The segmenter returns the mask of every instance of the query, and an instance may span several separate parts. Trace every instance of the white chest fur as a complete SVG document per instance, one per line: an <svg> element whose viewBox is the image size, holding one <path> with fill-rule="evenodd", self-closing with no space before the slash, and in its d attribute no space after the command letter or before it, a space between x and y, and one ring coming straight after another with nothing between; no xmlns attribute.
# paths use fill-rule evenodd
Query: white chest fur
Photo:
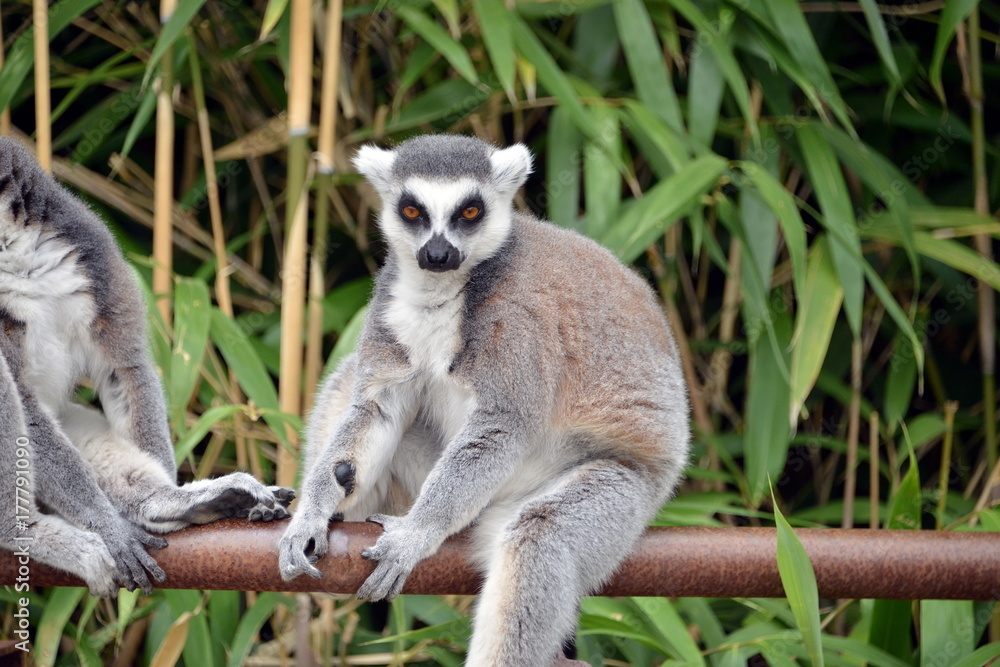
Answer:
<svg viewBox="0 0 1000 667"><path fill-rule="evenodd" d="M425 371L437 376L446 375L452 361L460 346L464 301L462 290L464 278L454 273L442 274L430 274L417 268L416 272L404 270L390 290L391 297L383 316L383 321L406 349L410 363L419 371Z"/></svg>
<svg viewBox="0 0 1000 667"><path fill-rule="evenodd" d="M96 314L93 298L88 292L89 281L79 265L73 248L55 237L32 230L7 239L6 248L0 254L0 306L12 316L26 324L26 366L28 381L37 389L39 401L56 412L68 398L79 377L86 374L94 359L91 328Z"/></svg>

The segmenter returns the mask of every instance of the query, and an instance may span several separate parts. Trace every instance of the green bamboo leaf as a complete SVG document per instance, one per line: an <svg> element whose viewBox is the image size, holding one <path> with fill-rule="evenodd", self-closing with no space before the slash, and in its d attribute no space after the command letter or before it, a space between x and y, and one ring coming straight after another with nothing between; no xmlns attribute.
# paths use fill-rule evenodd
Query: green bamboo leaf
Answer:
<svg viewBox="0 0 1000 667"><path fill-rule="evenodd" d="M1000 265L984 258L971 248L955 240L937 237L929 233L918 231L914 233L914 245L917 252L921 255L941 262L985 282L995 289L1000 290ZM872 225L865 232L865 236L898 244L902 244L902 238L893 228L881 225Z"/></svg>
<svg viewBox="0 0 1000 667"><path fill-rule="evenodd" d="M588 112L593 115L604 140L603 146L589 140L584 147L584 177L586 209L584 233L592 238L600 239L617 218L621 201L621 179L618 168L619 158L623 151L623 146L618 114L616 110L604 105L595 105L588 108Z"/></svg>
<svg viewBox="0 0 1000 667"><path fill-rule="evenodd" d="M774 516L777 528L777 560L780 577L797 625L814 667L824 666L823 645L820 625L818 592L814 570L802 543L780 511L777 501L774 501Z"/></svg>
<svg viewBox="0 0 1000 667"><path fill-rule="evenodd" d="M172 425L176 433L182 434L187 430L186 421L187 406L198 382L209 336L210 320L205 314L211 305L211 296L207 286L204 282L188 278L179 278L174 286L174 344L171 357L170 372L171 380L167 388Z"/></svg>
<svg viewBox="0 0 1000 667"><path fill-rule="evenodd" d="M919 229L939 229L973 227L987 227L996 223L992 217L981 215L971 208L953 208L937 206L911 208L911 219L914 226Z"/></svg>
<svg viewBox="0 0 1000 667"><path fill-rule="evenodd" d="M923 196L913 196L912 191L917 190L910 181L883 157L870 147L851 137L838 128L812 123L811 128L830 144L847 167L859 176L881 200L880 206L889 208L883 215L890 214L886 219L892 221L901 233L902 246L908 257L914 277L914 294L919 292L920 267L913 239L913 229L909 203L911 199L918 200ZM862 211L858 226L863 228L873 215L878 215L875 210Z"/></svg>
<svg viewBox="0 0 1000 667"><path fill-rule="evenodd" d="M174 616L179 617L185 614L190 614L188 621L188 628L183 650L184 664L211 667L215 664L211 641L211 637L202 603L200 591L188 590L168 590L161 591L167 601Z"/></svg>
<svg viewBox="0 0 1000 667"><path fill-rule="evenodd" d="M489 97L491 91L483 86L475 86L461 78L451 78L442 81L430 87L421 95L399 110L399 114L389 119L386 129L386 133L395 133L411 129L421 125L449 118L457 118L468 114ZM367 127L357 133L356 138L363 139L373 135L372 127Z"/></svg>
<svg viewBox="0 0 1000 667"><path fill-rule="evenodd" d="M471 59L463 46L450 36L445 29L421 11L411 6L400 3L395 8L396 14L406 22L412 30L429 43L449 62L462 77L472 84L477 84L479 79Z"/></svg>
<svg viewBox="0 0 1000 667"><path fill-rule="evenodd" d="M5 57L4 64L0 71L0 109L8 108L27 77L33 71L34 57L34 26L32 25L17 38ZM98 4L101 0L64 0L51 6L48 13L48 36L49 42L74 20Z"/></svg>
<svg viewBox="0 0 1000 667"><path fill-rule="evenodd" d="M824 221L827 228L833 230L831 248L834 263L844 291L844 309L854 337L860 336L864 286L864 275L859 263L864 263L857 234L857 226L850 195L839 164L832 150L812 126L798 127L797 134L807 169L823 214Z"/></svg>
<svg viewBox="0 0 1000 667"><path fill-rule="evenodd" d="M179 0L174 12L163 27L148 61L143 81L143 87L147 86L153 77L159 62L188 27L206 0Z"/></svg>
<svg viewBox="0 0 1000 667"><path fill-rule="evenodd" d="M289 0L268 0L262 20L258 41L263 41L269 35L283 15L289 3Z"/></svg>
<svg viewBox="0 0 1000 667"><path fill-rule="evenodd" d="M120 589L117 600L118 610L117 619L118 637L123 637L126 629L131 621L139 597L143 592L139 589L129 591L125 589Z"/></svg>
<svg viewBox="0 0 1000 667"><path fill-rule="evenodd" d="M684 136L664 122L646 106L633 100L624 100L624 106L627 111L623 120L636 142L641 144L644 156L651 162L660 178L666 178L689 162L691 155L684 143Z"/></svg>
<svg viewBox="0 0 1000 667"><path fill-rule="evenodd" d="M571 120L567 111L560 107L556 107L551 114L546 139L546 171L545 196L547 205L548 217L554 223L567 228L583 231L580 216L580 199L581 183L580 166L582 159L583 136ZM619 178L616 171L615 178Z"/></svg>
<svg viewBox="0 0 1000 667"><path fill-rule="evenodd" d="M141 131L147 127L156 107L156 92L150 87L146 87L139 104L133 117L122 146L120 153L122 159L126 158L129 154L135 143L138 139Z"/></svg>
<svg viewBox="0 0 1000 667"><path fill-rule="evenodd" d="M824 649L836 651L849 658L864 660L872 667L912 667L912 662L901 660L885 652L857 639L836 636L827 633L823 638Z"/></svg>
<svg viewBox="0 0 1000 667"><path fill-rule="evenodd" d="M277 392L272 379L247 336L235 323L217 308L212 308L211 317L210 337L221 353L228 366L234 373L243 391L260 409L280 412ZM265 418L283 444L287 444L287 439L283 423L265 413Z"/></svg>
<svg viewBox="0 0 1000 667"><path fill-rule="evenodd" d="M517 51L536 69L539 80L549 92L558 99L561 106L566 109L570 116L588 139L603 144L599 128L591 115L587 113L572 83L529 26L515 14L511 14L513 33Z"/></svg>
<svg viewBox="0 0 1000 667"><path fill-rule="evenodd" d="M65 587L53 589L45 604L44 609L38 623L34 646L34 664L40 667L50 667L55 664L58 653L58 646L67 624L71 616L84 596L86 589L77 587Z"/></svg>
<svg viewBox="0 0 1000 667"><path fill-rule="evenodd" d="M718 17L711 21L691 0L669 0L669 3L697 29L699 48L706 47L712 51L726 81L743 115L745 122L755 135L757 131L757 122L750 100L749 86L731 46L728 43L728 35L731 27L735 21L736 14L727 7L720 10Z"/></svg>
<svg viewBox="0 0 1000 667"><path fill-rule="evenodd" d="M987 665L1000 656L1000 642L993 642L978 649L971 654L953 663L950 663L950 667L980 667Z"/></svg>
<svg viewBox="0 0 1000 667"><path fill-rule="evenodd" d="M942 79L942 69L946 53L958 27L979 4L979 0L946 0L941 15L928 73L929 79L941 102L945 104L945 97Z"/></svg>
<svg viewBox="0 0 1000 667"><path fill-rule="evenodd" d="M975 626L974 605L972 600L921 600L920 605L920 667L935 667L946 664L950 665L972 654L975 648L975 639L972 630Z"/></svg>
<svg viewBox="0 0 1000 667"><path fill-rule="evenodd" d="M642 0L619 0L613 4L616 24L626 60L639 100L652 110L669 125L678 130L683 130L683 120L675 89L667 71L662 48L657 37L653 24Z"/></svg>
<svg viewBox="0 0 1000 667"><path fill-rule="evenodd" d="M701 651L688 630L686 624L670 600L666 598L633 597L629 600L640 610L647 621L659 634L667 645L673 649L668 655L672 655L685 664L694 666L706 664Z"/></svg>
<svg viewBox="0 0 1000 667"><path fill-rule="evenodd" d="M186 429L184 435L180 437L174 448L175 460L178 465L185 459L217 423L231 417L237 413L246 410L246 405L222 405L212 407L204 412L190 429Z"/></svg>
<svg viewBox="0 0 1000 667"><path fill-rule="evenodd" d="M806 266L806 241L805 224L801 217L793 197L777 179L756 163L744 161L736 163L740 170L757 189L762 198L767 202L771 210L778 218L785 240L793 270L793 284L797 295L804 294Z"/></svg>
<svg viewBox="0 0 1000 667"><path fill-rule="evenodd" d="M875 0L861 0L860 4L870 31L872 39L892 86L897 89L904 85L894 56L886 27L878 6Z"/></svg>
<svg viewBox="0 0 1000 667"><path fill-rule="evenodd" d="M292 608L292 603L288 596L272 592L264 592L258 595L256 602L243 613L230 647L228 667L238 667L243 665L255 643L257 635L263 625L270 617L279 604Z"/></svg>
<svg viewBox="0 0 1000 667"><path fill-rule="evenodd" d="M691 53L689 80L698 83L689 88L687 97L688 107L688 125L690 137L707 148L711 146L716 133L721 104L725 87L725 80L716 55L712 49L698 48Z"/></svg>
<svg viewBox="0 0 1000 667"><path fill-rule="evenodd" d="M743 239L747 251L759 272L759 282L764 286L770 286L777 247L778 220L765 197L755 188L741 188L738 195L738 204L740 223L744 233ZM776 178L779 171L778 151L751 151L756 163L769 174ZM772 126L764 126L760 136L762 145L770 145L777 140Z"/></svg>
<svg viewBox="0 0 1000 667"><path fill-rule="evenodd" d="M774 30L780 35L792 59L800 64L813 87L828 105L845 129L854 134L853 126L846 105L819 49L800 5L796 0L772 0L764 4L771 17ZM826 118L826 109L821 104L816 110Z"/></svg>
<svg viewBox="0 0 1000 667"><path fill-rule="evenodd" d="M516 97L514 89L517 57L514 49L512 29L509 11L502 0L473 0L473 7L478 17L483 41L499 81L511 101Z"/></svg>
<svg viewBox="0 0 1000 667"><path fill-rule="evenodd" d="M790 391L788 376L788 350L792 334L792 326L788 312L772 308L770 299L763 314L764 323L769 329L768 336L763 334L750 318L746 320L759 331L749 335L749 364L747 375L744 445L745 470L752 506L758 507L767 493L769 478L777 478L785 466L791 430L788 418Z"/></svg>
<svg viewBox="0 0 1000 667"><path fill-rule="evenodd" d="M791 395L789 421L791 425L796 424L803 405L814 385L827 354L837 318L843 299L843 290L838 279L827 237L823 236L814 242L810 254L804 293L798 296L799 310L797 314L791 365Z"/></svg>
<svg viewBox="0 0 1000 667"><path fill-rule="evenodd" d="M602 238L601 243L612 250L625 263L633 261L677 219L699 204L702 196L715 185L726 166L726 161L715 155L704 155L694 160L669 178L657 184L627 210Z"/></svg>
<svg viewBox="0 0 1000 667"><path fill-rule="evenodd" d="M893 353L888 365L883 403L883 417L891 435L894 434L900 421L904 419L914 396L917 378L917 370L916 357L910 340L901 332L897 332L893 344Z"/></svg>
<svg viewBox="0 0 1000 667"><path fill-rule="evenodd" d="M236 591L213 591L208 597L208 618L214 652L215 663L219 665L226 664L226 655L232 649L231 645L236 634L238 625L241 619L241 612L243 593Z"/></svg>

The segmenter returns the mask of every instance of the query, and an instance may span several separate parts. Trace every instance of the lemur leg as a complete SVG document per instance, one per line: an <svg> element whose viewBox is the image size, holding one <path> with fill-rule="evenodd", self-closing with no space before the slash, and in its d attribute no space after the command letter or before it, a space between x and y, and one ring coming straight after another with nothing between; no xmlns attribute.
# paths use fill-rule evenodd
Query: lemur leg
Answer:
<svg viewBox="0 0 1000 667"><path fill-rule="evenodd" d="M264 521L288 517L287 505L294 497L294 491L277 487L266 487L251 475L239 472L215 479L197 481L178 487L172 477L152 455L116 435L107 419L98 411L81 405L69 404L64 409L61 422L69 437L97 475L98 483L111 500L128 519L152 532L161 533L179 529L191 524L204 524L223 518L238 517Z"/></svg>
<svg viewBox="0 0 1000 667"><path fill-rule="evenodd" d="M35 459L24 419L20 401L3 355L0 353L0 472L0 503L10 510L0 524L0 544L14 551L21 565L29 567L32 561L48 564L76 575L85 581L94 595L112 596L119 588L115 582L115 563L103 540L95 533L79 529L56 515L43 515L38 512L35 496ZM30 584L30 576L24 583Z"/></svg>
<svg viewBox="0 0 1000 667"><path fill-rule="evenodd" d="M396 386L382 390L375 401L354 394L357 356L346 358L340 368L325 381L319 392L307 435L308 442L304 467L306 471L298 508L279 544L279 564L282 577L287 581L304 573L319 579L322 573L313 565L327 550L328 525L338 511L354 512L371 505L373 497L380 497L389 491L388 466L412 417L413 396L407 388Z"/></svg>
<svg viewBox="0 0 1000 667"><path fill-rule="evenodd" d="M654 486L643 472L609 460L597 460L574 469L546 490L519 505L501 504L488 508L478 522L475 535L486 569L486 582L478 600L473 635L466 663L478 667L512 667L554 664L561 655L560 646L575 633L580 598L596 589L612 575L654 513Z"/></svg>

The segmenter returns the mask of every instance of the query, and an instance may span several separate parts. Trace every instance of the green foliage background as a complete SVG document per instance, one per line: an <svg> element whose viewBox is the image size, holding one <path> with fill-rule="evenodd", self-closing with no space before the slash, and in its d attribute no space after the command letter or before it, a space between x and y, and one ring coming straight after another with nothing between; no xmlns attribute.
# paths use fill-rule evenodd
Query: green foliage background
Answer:
<svg viewBox="0 0 1000 667"><path fill-rule="evenodd" d="M337 140L333 177L311 178L310 207L330 209L323 318L324 354L338 358L351 348L382 248L371 223L376 201L349 166L350 155L363 141L391 142L423 131L465 132L503 144L521 140L536 154L536 169L519 204L604 243L655 283L680 334L692 392L696 449L685 490L658 518L663 525L779 525L782 572L790 600L586 599L578 633L581 657L595 665L713 664L981 665L1000 655L991 603L815 600L814 578L788 526L860 526L963 530L1000 529L1000 512L990 509L998 477L992 357L997 319L990 303L1000 277L991 249L1000 184L997 115L999 6L970 0L894 4L747 0L392 1L345 7ZM284 205L289 193L286 77L290 37L288 1L184 0L163 28L152 5L104 0L61 0L49 9L55 172L106 216L147 284L150 271L155 79L165 59L176 75L175 283L172 328L151 308L156 360L163 370L183 476L202 477L244 466L269 479L286 424L301 426L300 417L279 412L278 383ZM166 591L99 602L75 588L33 592L37 660L43 664L220 664L273 664L295 650L293 609L309 598L263 593ZM367 604L312 595L317 613L305 631L325 664L460 664L468 633L469 599L408 596L393 603L384 633ZM0 74L0 107L10 111L11 132L29 141L35 129L30 2L5 0L0 6L6 59ZM237 313L232 320L212 305L215 273L203 164L198 147L194 72L203 77ZM315 84L319 87L325 4L317 1ZM241 389L238 402L229 387L230 371Z"/></svg>

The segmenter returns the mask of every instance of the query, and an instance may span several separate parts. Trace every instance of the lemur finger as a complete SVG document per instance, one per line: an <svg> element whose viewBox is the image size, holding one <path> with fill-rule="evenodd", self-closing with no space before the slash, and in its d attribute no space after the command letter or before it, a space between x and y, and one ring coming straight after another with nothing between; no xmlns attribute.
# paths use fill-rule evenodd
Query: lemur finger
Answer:
<svg viewBox="0 0 1000 667"><path fill-rule="evenodd" d="M296 495L295 491L293 489L286 487L271 486L267 488L271 493L278 504L287 508L290 503L295 499Z"/></svg>
<svg viewBox="0 0 1000 667"><path fill-rule="evenodd" d="M291 515L286 508L279 505L275 508L274 513L274 520L282 520L290 517Z"/></svg>

